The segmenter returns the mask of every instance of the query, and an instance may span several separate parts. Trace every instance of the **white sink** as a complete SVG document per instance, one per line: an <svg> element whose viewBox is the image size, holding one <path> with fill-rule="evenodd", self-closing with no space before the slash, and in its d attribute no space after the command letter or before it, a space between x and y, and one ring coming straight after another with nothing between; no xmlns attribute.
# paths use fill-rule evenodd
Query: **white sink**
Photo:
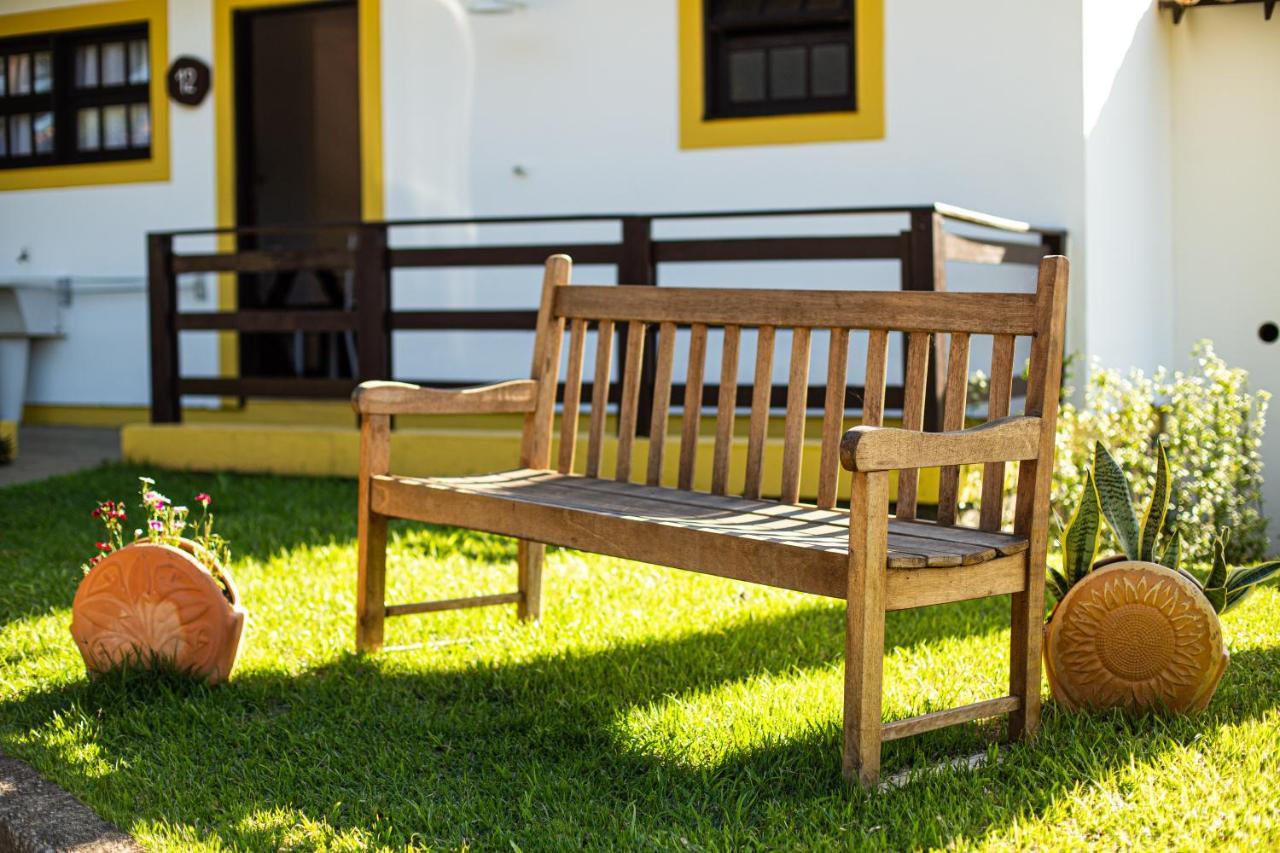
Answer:
<svg viewBox="0 0 1280 853"><path fill-rule="evenodd" d="M20 421L25 396L31 340L58 337L62 335L57 294L54 289L44 286L0 281L0 420Z"/></svg>

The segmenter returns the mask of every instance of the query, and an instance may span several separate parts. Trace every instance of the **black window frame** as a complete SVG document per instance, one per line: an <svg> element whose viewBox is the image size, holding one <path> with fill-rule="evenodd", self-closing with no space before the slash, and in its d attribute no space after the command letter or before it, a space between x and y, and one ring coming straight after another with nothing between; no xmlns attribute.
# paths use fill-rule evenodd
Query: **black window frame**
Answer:
<svg viewBox="0 0 1280 853"><path fill-rule="evenodd" d="M34 54L45 50L51 53L53 81L51 91L15 96L9 94L13 82L6 77L6 86L0 97L0 113L7 134L12 115L32 115L31 152L28 156L14 156L7 138L4 156L0 156L0 171L75 164L147 161L153 156L154 126L150 130L147 146L133 146L133 104L147 103L150 123L154 123L155 107L151 100L152 80L157 71L151 60L151 37L149 21L27 35L0 40L0 60L7 68L10 54L27 54L33 56L31 74L34 87ZM79 147L78 111L83 108L102 108L109 106L125 106L126 147L108 150L104 145L105 122L99 114L99 145L97 150L82 151ZM92 88L76 88L76 49L91 44L98 44L98 85ZM103 44L121 42L125 52L124 84L111 86L102 85ZM35 114L52 112L54 127L53 152L36 153L34 138ZM131 43L140 39L146 42L149 79L141 83L131 83Z"/></svg>
<svg viewBox="0 0 1280 853"><path fill-rule="evenodd" d="M734 118L856 112L858 108L856 62L856 0L842 0L831 9L808 9L802 0L792 10L774 10L769 0L756 0L754 11L727 10L725 0L703 0L704 120ZM804 97L774 98L769 93L769 49L799 47L806 48L805 78L807 90L811 58L808 52L814 47L838 42L848 48L847 95L818 97L808 93ZM765 52L765 99L753 102L731 101L729 64L731 51L759 48Z"/></svg>

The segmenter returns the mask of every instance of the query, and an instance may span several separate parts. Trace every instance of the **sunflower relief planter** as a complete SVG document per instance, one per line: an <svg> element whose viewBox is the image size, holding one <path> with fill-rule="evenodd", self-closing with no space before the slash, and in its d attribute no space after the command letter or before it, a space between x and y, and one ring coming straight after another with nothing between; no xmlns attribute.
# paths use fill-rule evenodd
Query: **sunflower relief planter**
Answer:
<svg viewBox="0 0 1280 853"><path fill-rule="evenodd" d="M222 586L194 555L200 546L182 539L182 548L148 542L133 543L110 553L97 562L80 583L73 602L71 632L91 676L125 664L149 665L160 659L193 676L215 684L227 680L236 662L246 615L231 577L205 555L204 565L211 565L223 582Z"/></svg>
<svg viewBox="0 0 1280 853"><path fill-rule="evenodd" d="M1199 588L1181 573L1150 562L1122 561L1095 570L1073 586L1055 609L1046 627L1044 658L1046 673L1054 698L1067 709L1118 707L1195 712L1203 710L1213 695L1225 671L1229 659L1216 612Z"/></svg>

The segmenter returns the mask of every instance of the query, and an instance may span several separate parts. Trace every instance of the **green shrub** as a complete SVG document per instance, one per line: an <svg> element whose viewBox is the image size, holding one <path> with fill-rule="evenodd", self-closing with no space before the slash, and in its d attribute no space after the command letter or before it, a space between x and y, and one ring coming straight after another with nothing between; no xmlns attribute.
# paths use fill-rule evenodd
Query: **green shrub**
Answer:
<svg viewBox="0 0 1280 853"><path fill-rule="evenodd" d="M1269 393L1249 390L1247 370L1227 366L1206 339L1193 346L1194 368L1187 372L1158 369L1151 377L1136 369L1126 373L1092 364L1085 387L1083 405L1073 404L1070 390L1064 392L1058 420L1056 467L1052 490L1054 536L1059 539L1080 494L1096 441L1108 446L1121 466L1141 482L1140 491L1148 491L1155 474L1157 438L1162 440L1170 462L1173 485L1172 505L1165 529L1181 534L1184 561L1206 565L1212 561L1214 536L1221 527L1233 530L1225 558L1236 565L1255 562L1267 556L1268 540L1261 493L1262 477L1261 445ZM968 469L962 498L975 503L980 492L980 469ZM1098 553L1121 553L1110 530L1104 529ZM1010 491L1015 483L1011 475L1005 484Z"/></svg>

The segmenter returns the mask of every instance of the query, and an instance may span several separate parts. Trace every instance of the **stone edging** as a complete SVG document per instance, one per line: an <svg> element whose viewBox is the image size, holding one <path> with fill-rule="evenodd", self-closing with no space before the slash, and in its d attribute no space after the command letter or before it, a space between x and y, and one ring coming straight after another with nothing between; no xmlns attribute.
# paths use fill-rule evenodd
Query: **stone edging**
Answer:
<svg viewBox="0 0 1280 853"><path fill-rule="evenodd" d="M69 850L88 853L133 853L143 850L133 838L105 821L66 791L41 777L26 763L0 754L0 853L52 853Z"/></svg>

